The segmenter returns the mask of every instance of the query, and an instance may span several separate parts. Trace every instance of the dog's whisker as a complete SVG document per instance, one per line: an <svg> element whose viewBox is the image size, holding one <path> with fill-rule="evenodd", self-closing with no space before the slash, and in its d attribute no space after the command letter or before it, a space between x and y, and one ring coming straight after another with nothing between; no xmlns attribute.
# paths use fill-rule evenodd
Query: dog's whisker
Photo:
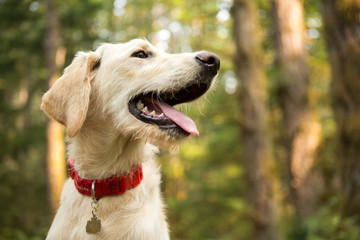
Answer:
<svg viewBox="0 0 360 240"><path fill-rule="evenodd" d="M200 106L198 105L202 103L200 102L201 101L197 102L197 107L198 111L202 117L205 117L205 114L202 112L203 106L204 105Z"/></svg>

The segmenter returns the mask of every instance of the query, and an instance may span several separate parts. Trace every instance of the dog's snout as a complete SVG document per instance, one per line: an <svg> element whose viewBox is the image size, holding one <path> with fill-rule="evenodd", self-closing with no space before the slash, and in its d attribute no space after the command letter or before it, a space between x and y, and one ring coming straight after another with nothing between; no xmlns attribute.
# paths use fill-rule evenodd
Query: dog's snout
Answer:
<svg viewBox="0 0 360 240"><path fill-rule="evenodd" d="M199 63L206 66L214 68L218 71L220 67L220 61L219 57L215 54L210 52L202 52L195 57L195 58L198 62Z"/></svg>

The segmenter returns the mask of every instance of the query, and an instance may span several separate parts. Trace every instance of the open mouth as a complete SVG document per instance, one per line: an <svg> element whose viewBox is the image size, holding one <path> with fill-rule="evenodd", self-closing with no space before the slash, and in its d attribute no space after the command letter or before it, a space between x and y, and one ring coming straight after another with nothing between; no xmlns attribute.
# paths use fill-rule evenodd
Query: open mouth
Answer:
<svg viewBox="0 0 360 240"><path fill-rule="evenodd" d="M129 111L138 119L146 123L154 124L163 130L175 130L179 133L186 135L193 134L199 135L196 125L193 120L173 107L175 105L192 101L204 94L209 89L210 85L209 83L194 83L176 92L165 91L160 93L150 92L137 95L130 100L128 104Z"/></svg>

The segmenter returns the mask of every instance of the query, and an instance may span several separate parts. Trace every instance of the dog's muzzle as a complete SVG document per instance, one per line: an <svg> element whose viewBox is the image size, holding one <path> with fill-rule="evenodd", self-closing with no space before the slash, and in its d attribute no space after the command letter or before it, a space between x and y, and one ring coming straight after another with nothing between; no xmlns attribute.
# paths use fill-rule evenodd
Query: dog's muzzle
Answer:
<svg viewBox="0 0 360 240"><path fill-rule="evenodd" d="M152 124L156 124L160 129L182 135L188 135L192 133L199 135L197 128L193 120L173 107L175 105L192 101L196 99L205 93L209 89L214 78L217 74L220 67L220 58L214 53L204 51L195 56L195 60L201 67L198 73L194 79L190 80L188 84L181 89L176 91L152 92L138 94L131 99L128 104L129 111L138 119L146 123Z"/></svg>

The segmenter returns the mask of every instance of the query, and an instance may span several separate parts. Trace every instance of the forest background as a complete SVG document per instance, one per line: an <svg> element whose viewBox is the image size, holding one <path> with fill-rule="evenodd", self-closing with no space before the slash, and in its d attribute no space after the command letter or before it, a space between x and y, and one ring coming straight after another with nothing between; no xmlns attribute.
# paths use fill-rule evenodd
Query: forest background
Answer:
<svg viewBox="0 0 360 240"><path fill-rule="evenodd" d="M66 176L64 148L64 129L51 123L40 110L41 96L71 61L77 51L95 49L101 42L122 42L139 37L146 38L159 48L171 53L197 51L204 49L217 53L221 59L221 70L217 78L216 88L198 103L189 104L182 109L196 121L201 137L190 137L177 152L162 151L159 155L163 176L162 188L167 206L172 239L256 239L323 240L327 239L360 240L360 41L360 1L356 0L205 0L161 0L157 1L129 0L104 1L100 0L79 1L69 0L0 0L0 233L0 239L44 239L57 205L62 182Z"/></svg>

